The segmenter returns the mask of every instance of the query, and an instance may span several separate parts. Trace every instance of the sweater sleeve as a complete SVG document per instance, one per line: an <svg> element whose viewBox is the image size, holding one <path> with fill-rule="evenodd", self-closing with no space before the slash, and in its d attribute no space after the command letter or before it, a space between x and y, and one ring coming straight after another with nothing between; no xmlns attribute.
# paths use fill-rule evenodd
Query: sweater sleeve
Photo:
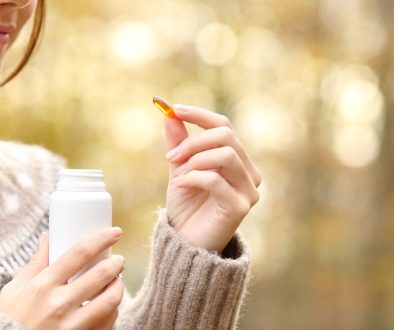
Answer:
<svg viewBox="0 0 394 330"><path fill-rule="evenodd" d="M2 314L0 314L0 329L3 330L26 330L24 326L16 320L12 319L6 315Z"/></svg>
<svg viewBox="0 0 394 330"><path fill-rule="evenodd" d="M215 329L235 329L250 273L250 258L248 249L239 231L237 231L221 255L191 245L178 235L173 227L169 224L165 209L161 209L155 228L152 243L153 244L150 263L147 275L141 288L133 299L126 293L119 309L119 316L115 326L115 330L129 330L133 329L144 330L160 329L165 330L176 329L189 330L202 329L206 330Z"/></svg>

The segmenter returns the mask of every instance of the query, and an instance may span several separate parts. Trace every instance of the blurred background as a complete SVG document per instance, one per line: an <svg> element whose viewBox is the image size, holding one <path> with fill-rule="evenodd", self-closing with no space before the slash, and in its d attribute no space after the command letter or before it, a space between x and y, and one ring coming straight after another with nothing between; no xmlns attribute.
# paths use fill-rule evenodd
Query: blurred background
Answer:
<svg viewBox="0 0 394 330"><path fill-rule="evenodd" d="M0 91L0 138L42 145L67 159L70 168L104 168L108 191L113 195L114 223L124 228L125 236L114 252L126 255L128 263L125 271L126 283L132 294L138 290L146 273L150 252L149 244L158 206L165 206L167 167L161 115L150 102L153 95L161 95L176 103L198 105L228 116L262 173L261 200L243 222L241 229L251 245L253 256L253 276L242 312L240 330L274 329L394 329L394 323L394 66L394 29L393 24L394 2L389 0L154 0L148 1L126 0L49 1L46 30L40 47L33 60L18 78ZM23 36L6 66L11 70L24 43Z"/></svg>

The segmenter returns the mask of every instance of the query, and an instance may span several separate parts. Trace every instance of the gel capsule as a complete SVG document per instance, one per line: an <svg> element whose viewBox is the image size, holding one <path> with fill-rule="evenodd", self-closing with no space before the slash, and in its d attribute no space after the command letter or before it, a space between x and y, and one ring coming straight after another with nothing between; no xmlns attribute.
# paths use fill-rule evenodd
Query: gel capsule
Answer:
<svg viewBox="0 0 394 330"><path fill-rule="evenodd" d="M163 98L159 96L155 96L153 99L153 102L156 107L168 117L173 118L175 118L176 117L172 107L169 103L168 101L167 101Z"/></svg>

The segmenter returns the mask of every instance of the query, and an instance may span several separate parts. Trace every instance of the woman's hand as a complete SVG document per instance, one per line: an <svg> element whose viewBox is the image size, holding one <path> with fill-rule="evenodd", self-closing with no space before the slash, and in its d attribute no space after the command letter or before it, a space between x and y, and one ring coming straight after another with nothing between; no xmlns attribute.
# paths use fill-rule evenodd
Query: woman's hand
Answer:
<svg viewBox="0 0 394 330"><path fill-rule="evenodd" d="M16 275L14 279L4 286L0 293L0 312L22 323L28 330L55 330L70 329L77 330L95 329L110 330L117 317L117 308L121 301L124 287L122 280L118 276L124 268L124 258L120 256L111 256L98 263L71 283L67 284L68 280L103 251L110 247L118 241L122 233L120 228L103 229L79 242L52 264L48 266L48 234L42 234L38 249L26 266ZM82 306L82 303L97 295L92 301Z"/></svg>
<svg viewBox="0 0 394 330"><path fill-rule="evenodd" d="M228 118L201 108L174 104L173 109L178 119L165 118L165 128L169 152L166 154L170 162L169 175L169 184L167 194L167 214L173 227L191 244L200 247L213 251L221 252L231 239L240 223L251 208L259 199L257 188L261 181L261 176L239 140ZM197 125L205 130L193 136L189 137L183 121Z"/></svg>

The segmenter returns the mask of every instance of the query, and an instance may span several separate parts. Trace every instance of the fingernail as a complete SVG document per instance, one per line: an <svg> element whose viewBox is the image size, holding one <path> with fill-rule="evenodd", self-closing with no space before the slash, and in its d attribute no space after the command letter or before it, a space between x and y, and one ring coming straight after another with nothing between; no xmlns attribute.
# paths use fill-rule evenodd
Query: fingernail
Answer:
<svg viewBox="0 0 394 330"><path fill-rule="evenodd" d="M120 227L112 227L111 230L115 238L119 238L122 234L123 231L122 230Z"/></svg>
<svg viewBox="0 0 394 330"><path fill-rule="evenodd" d="M176 147L171 150L167 152L166 157L167 159L171 159L175 157L179 152L180 151L180 147L178 146Z"/></svg>
<svg viewBox="0 0 394 330"><path fill-rule="evenodd" d="M125 263L125 258L121 255L113 255L113 257L114 257L123 263Z"/></svg>
<svg viewBox="0 0 394 330"><path fill-rule="evenodd" d="M178 104L174 104L173 103L172 108L175 112L181 112L185 113L188 112L188 108L184 105Z"/></svg>

